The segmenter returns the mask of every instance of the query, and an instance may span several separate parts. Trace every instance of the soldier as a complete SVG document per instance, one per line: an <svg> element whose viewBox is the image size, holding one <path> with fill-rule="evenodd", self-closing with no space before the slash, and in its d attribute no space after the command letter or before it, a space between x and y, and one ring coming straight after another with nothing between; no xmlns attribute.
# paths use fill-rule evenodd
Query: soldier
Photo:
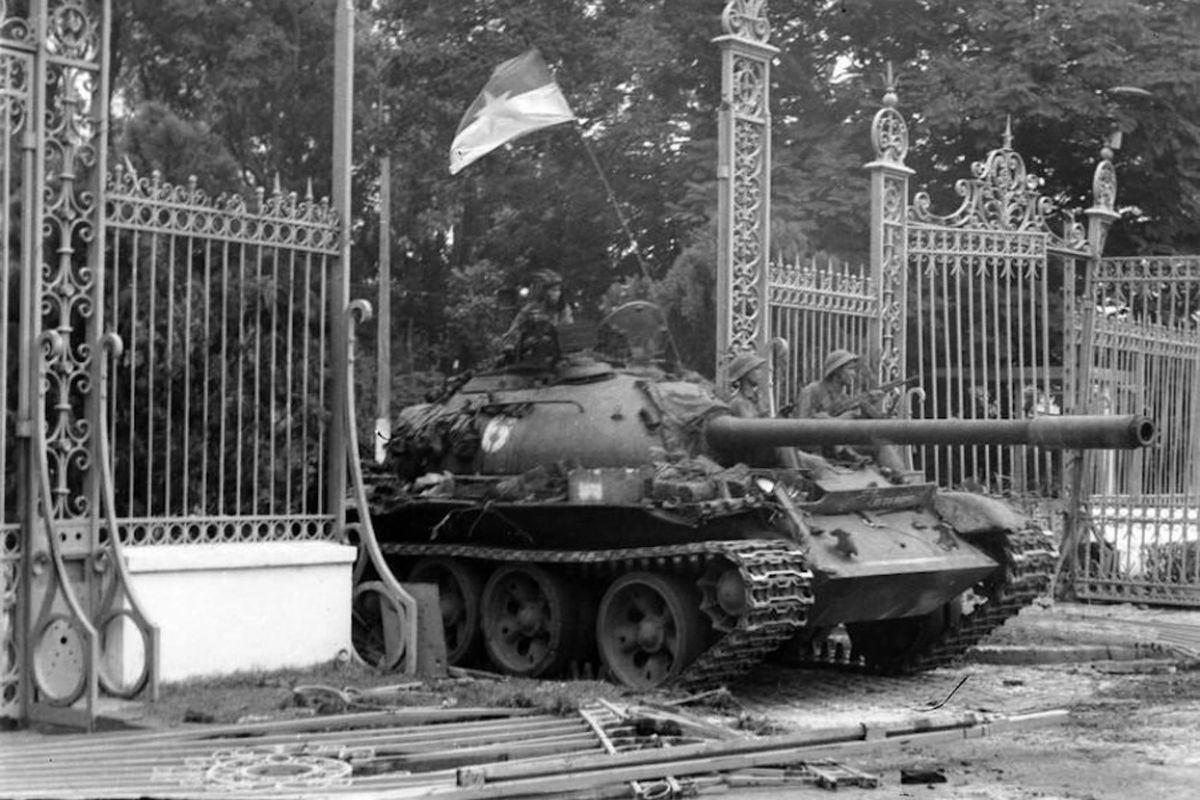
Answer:
<svg viewBox="0 0 1200 800"><path fill-rule="evenodd" d="M824 362L821 380L812 382L803 387L797 401L796 416L800 418L879 418L885 416L880 406L881 396L877 391L854 395L853 390L860 362L859 355L843 349L836 349L829 353ZM894 445L879 445L875 447L860 448L863 454L871 456L880 466L897 473L906 472L907 466L901 453ZM858 449L837 446L823 449L827 458L849 457L853 459L862 458Z"/></svg>
<svg viewBox="0 0 1200 800"><path fill-rule="evenodd" d="M563 293L562 278L555 270L545 269L535 272L530 299L517 313L503 339L502 363L535 363L553 366L561 355L556 326L573 322L573 315Z"/></svg>
<svg viewBox="0 0 1200 800"><path fill-rule="evenodd" d="M729 403L730 409L735 416L746 418L760 418L767 415L762 407L760 391L766 380L765 369L766 359L753 353L745 352L736 356L730 364L727 375L734 394ZM833 468L823 457L789 448L755 448L741 452L739 460L754 466L774 467L779 466L799 467L819 477L830 474Z"/></svg>
<svg viewBox="0 0 1200 800"><path fill-rule="evenodd" d="M760 386L764 379L765 359L753 353L745 352L735 357L730 364L727 375L733 395L729 405L734 414L740 417L755 418L763 416L761 407Z"/></svg>
<svg viewBox="0 0 1200 800"><path fill-rule="evenodd" d="M819 418L840 417L861 418L866 417L875 418L884 416L878 406L878 398L870 394L860 398L852 396L853 386L858 374L860 359L858 355L842 348L829 353L825 360L821 380L812 382L803 387L797 401L796 416L800 418Z"/></svg>

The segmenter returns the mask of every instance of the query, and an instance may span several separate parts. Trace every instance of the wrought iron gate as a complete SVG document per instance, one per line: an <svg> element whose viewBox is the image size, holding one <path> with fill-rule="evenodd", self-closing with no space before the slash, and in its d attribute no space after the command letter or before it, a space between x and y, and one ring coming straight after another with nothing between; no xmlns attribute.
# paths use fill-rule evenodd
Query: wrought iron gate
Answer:
<svg viewBox="0 0 1200 800"><path fill-rule="evenodd" d="M103 219L99 202L106 167L109 3L83 0L43 0L26 4L0 5L0 71L3 75L3 159L0 163L0 192L6 208L4 274L4 454L6 494L2 509L5 529L3 613L0 617L5 653L1 714L90 727L101 686L110 693L130 697L148 687L156 692L158 630L144 615L129 584L119 542L112 534L114 513L105 413L111 360L120 356L122 341L107 329L100 299L105 291ZM123 654L140 648L140 668L129 682L114 668L110 656L119 647Z"/></svg>
<svg viewBox="0 0 1200 800"><path fill-rule="evenodd" d="M863 353L872 352L871 340L880 312L880 296L866 269L843 264L810 262L775 263L770 270L770 333L788 343L786 356L775 358L773 368L778 408L795 402L800 390L806 383L820 379L823 360L832 349L843 349Z"/></svg>
<svg viewBox="0 0 1200 800"><path fill-rule="evenodd" d="M1085 500L1067 546L1074 592L1080 598L1200 606L1200 256L1103 259L1087 275L1084 298L1075 326L1082 400L1091 413L1137 413L1152 416L1160 432L1158 447L1143 451L1090 453L1085 458L1081 483Z"/></svg>
<svg viewBox="0 0 1200 800"><path fill-rule="evenodd" d="M871 268L868 276L798 267L773 269L771 288L771 334L792 340L798 355L780 381L781 403L795 392L797 373L814 380L823 354L838 346L858 351L868 363L867 384L881 384L913 376L920 391L898 400L901 413L917 417L974 419L1063 413L1073 401L1068 388L1074 364L1064 357L1064 334L1073 310L1073 286L1112 215L1111 163L1104 159L1097 169L1095 207L1088 212L1090 229L1063 213L1061 234L1050 229L1056 206L1037 192L1038 179L1029 175L1006 130L1003 145L972 166L972 175L957 182L961 205L949 215L934 214L928 194L909 196L908 131L891 86L871 128L876 159L866 166L872 176ZM931 479L946 485L973 485L995 491L1056 496L1061 492L1061 457L1034 447L958 445L914 449L915 463Z"/></svg>
<svg viewBox="0 0 1200 800"><path fill-rule="evenodd" d="M155 175L139 177L122 168L111 171L104 194L108 289L101 302L110 326L127 345L114 370L106 416L114 448L113 469L120 540L131 545L334 539L324 484L328 444L329 302L326 292L339 248L338 228L328 202L281 192L259 193L248 202L240 196L209 198L196 185L172 186Z"/></svg>
<svg viewBox="0 0 1200 800"><path fill-rule="evenodd" d="M5 411L0 440L3 593L0 597L0 715L91 727L100 688L123 697L157 691L158 631L140 608L125 571L124 546L325 539L345 541L342 470L331 468L358 445L332 431L334 414L353 435L348 402L339 402L333 374L345 366L351 313L370 310L331 294L346 283L342 224L328 202L275 190L252 197L208 198L196 185L178 186L107 165L109 0L37 0L24 4L0 4L0 107L3 123L0 198L8 212L0 218L6 248L0 262L0 385ZM386 569L365 519L359 534L381 573L380 592L412 615L412 604ZM130 681L128 659L140 654L141 668Z"/></svg>

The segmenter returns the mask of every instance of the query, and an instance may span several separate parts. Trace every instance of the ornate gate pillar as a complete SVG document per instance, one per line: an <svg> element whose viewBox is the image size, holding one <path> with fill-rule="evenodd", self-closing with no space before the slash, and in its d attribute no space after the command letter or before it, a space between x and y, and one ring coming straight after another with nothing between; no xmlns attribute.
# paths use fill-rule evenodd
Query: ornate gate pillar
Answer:
<svg viewBox="0 0 1200 800"><path fill-rule="evenodd" d="M722 26L726 34L715 39L722 51L722 96L719 120L717 306L716 374L719 385L725 386L725 368L732 353L749 350L765 353L769 344L768 315L771 138L769 96L770 60L779 50L767 43L771 29L766 15L766 0L730 0L722 13Z"/></svg>
<svg viewBox="0 0 1200 800"><path fill-rule="evenodd" d="M871 131L875 159L864 167L871 173L870 195L871 199L870 254L871 278L880 295L880 315L872 323L868 334L869 350L865 355L866 363L878 370L870 382L882 384L902 378L906 369L905 336L906 315L907 237L906 228L908 213L909 179L914 171L903 163L908 147L908 132L903 116L895 109L898 99L889 65L883 107L875 115Z"/></svg>
<svg viewBox="0 0 1200 800"><path fill-rule="evenodd" d="M8 17L0 21L0 53L7 63L20 63L19 84L28 90L28 104L21 115L9 113L2 127L7 138L20 140L23 169L20 177L10 176L6 185L19 184L21 228L18 376L16 413L21 561L16 590L16 650L19 714L26 719L92 727L99 690L130 698L149 685L155 691L158 637L130 590L114 522L105 412L108 360L120 354L120 339L104 332L104 263L103 178L106 166L107 126L109 0L36 0L23 9L1 6ZM141 671L127 683L110 667L140 648Z"/></svg>

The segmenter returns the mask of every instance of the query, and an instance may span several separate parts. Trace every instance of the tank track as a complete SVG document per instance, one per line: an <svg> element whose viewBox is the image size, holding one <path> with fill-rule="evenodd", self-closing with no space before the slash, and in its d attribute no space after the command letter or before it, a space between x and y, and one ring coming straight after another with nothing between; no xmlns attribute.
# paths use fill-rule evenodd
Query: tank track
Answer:
<svg viewBox="0 0 1200 800"><path fill-rule="evenodd" d="M587 551L525 550L457 544L381 543L381 551L388 556L445 556L511 563L516 562L551 564L616 574L637 569L651 569L699 575L711 564L722 558L738 569L746 588L747 607L728 631L690 664L674 682L682 686L701 687L720 684L748 671L806 624L808 608L813 603L812 576L800 547L790 542L779 540L700 541L683 545Z"/></svg>
<svg viewBox="0 0 1200 800"><path fill-rule="evenodd" d="M1005 567L1004 577L993 589L986 602L969 614L964 614L958 625L949 629L925 651L917 655L912 665L913 670L925 670L947 665L961 658L967 650L1024 608L1032 604L1037 597L1048 589L1056 568L1057 554L1052 538L1036 524L1031 523L1024 529L1006 532L1003 556Z"/></svg>

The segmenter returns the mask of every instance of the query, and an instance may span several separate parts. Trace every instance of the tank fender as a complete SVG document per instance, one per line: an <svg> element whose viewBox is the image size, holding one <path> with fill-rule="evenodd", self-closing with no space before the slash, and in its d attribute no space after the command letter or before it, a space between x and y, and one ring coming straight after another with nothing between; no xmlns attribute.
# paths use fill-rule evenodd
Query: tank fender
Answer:
<svg viewBox="0 0 1200 800"><path fill-rule="evenodd" d="M950 525L960 534L968 534L999 530L1021 530L1028 525L1029 519L1007 503L999 499L969 492L951 491L942 491L935 494L933 503L935 511L941 519Z"/></svg>

